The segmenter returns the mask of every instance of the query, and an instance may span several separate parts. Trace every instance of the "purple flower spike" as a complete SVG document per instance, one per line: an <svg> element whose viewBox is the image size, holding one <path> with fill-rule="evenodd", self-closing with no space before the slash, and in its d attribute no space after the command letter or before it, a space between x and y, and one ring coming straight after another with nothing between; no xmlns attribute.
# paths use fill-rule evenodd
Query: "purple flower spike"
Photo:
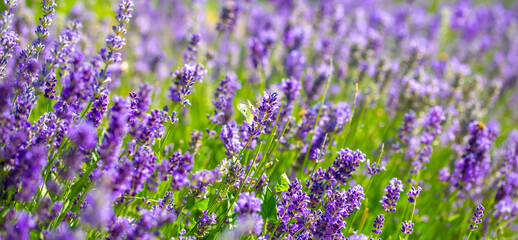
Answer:
<svg viewBox="0 0 518 240"><path fill-rule="evenodd" d="M484 216L483 212L485 209L482 205L478 205L474 214L473 215L472 219L473 223L469 226L471 230L474 230L478 228L478 224L482 223L483 217Z"/></svg>
<svg viewBox="0 0 518 240"><path fill-rule="evenodd" d="M413 221L406 221L402 223L401 233L402 232L406 234L411 234L413 231L414 223L411 222Z"/></svg>
<svg viewBox="0 0 518 240"><path fill-rule="evenodd" d="M409 196L408 201L411 203L415 203L417 199L419 197L420 191L423 189L419 186L418 185L416 189L413 185L411 189L408 193Z"/></svg>
<svg viewBox="0 0 518 240"><path fill-rule="evenodd" d="M403 186L401 181L396 178L393 178L390 180L390 184L386 186L385 190L386 194L380 201L381 204L382 202L382 207L384 208L386 212L395 212L396 210L395 206L397 205L397 201L400 197L400 193L403 192Z"/></svg>
<svg viewBox="0 0 518 240"><path fill-rule="evenodd" d="M385 219L383 214L381 214L377 216L376 217L373 225L374 229L372 231L373 233L378 234L378 235L382 233L381 229L383 228L384 223Z"/></svg>

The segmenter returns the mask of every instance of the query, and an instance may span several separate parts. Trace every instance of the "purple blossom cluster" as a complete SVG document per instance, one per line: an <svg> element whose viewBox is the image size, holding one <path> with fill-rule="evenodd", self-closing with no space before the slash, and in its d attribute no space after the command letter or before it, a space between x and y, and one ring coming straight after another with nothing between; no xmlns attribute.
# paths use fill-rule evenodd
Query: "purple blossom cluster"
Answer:
<svg viewBox="0 0 518 240"><path fill-rule="evenodd" d="M454 3L442 1L374 1L244 0L207 1L117 0L110 20L107 6L77 1L42 0L34 5L28 1L4 0L0 12L0 217L0 239L336 239L352 240L465 238L506 239L515 237L518 208L518 133L513 124L518 119L518 70L517 3L486 1L482 4L465 0ZM407 185L408 202L398 202ZM474 213L464 211L480 203Z"/></svg>

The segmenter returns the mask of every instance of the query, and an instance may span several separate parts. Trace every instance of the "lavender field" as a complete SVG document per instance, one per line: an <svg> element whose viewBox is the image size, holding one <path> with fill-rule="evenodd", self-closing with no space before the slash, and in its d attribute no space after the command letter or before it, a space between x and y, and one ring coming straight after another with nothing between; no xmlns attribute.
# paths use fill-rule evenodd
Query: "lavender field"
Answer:
<svg viewBox="0 0 518 240"><path fill-rule="evenodd" d="M518 239L518 1L329 0L5 0L0 5L0 239L169 239L182 240L204 239L285 240L306 239L390 240L411 239Z"/></svg>

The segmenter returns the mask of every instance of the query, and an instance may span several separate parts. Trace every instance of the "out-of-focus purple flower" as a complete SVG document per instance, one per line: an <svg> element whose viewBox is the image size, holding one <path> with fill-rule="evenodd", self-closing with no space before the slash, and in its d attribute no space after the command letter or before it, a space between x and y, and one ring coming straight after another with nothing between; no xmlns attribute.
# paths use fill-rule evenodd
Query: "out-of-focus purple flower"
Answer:
<svg viewBox="0 0 518 240"><path fill-rule="evenodd" d="M408 201L411 203L415 203L417 199L419 197L420 191L423 189L419 186L418 185L416 189L413 185L408 193L409 196Z"/></svg>
<svg viewBox="0 0 518 240"><path fill-rule="evenodd" d="M413 221L404 221L403 223L402 221L402 225L401 232L402 232L406 234L411 234L413 231L414 223L411 222Z"/></svg>
<svg viewBox="0 0 518 240"><path fill-rule="evenodd" d="M403 122L398 134L398 137L403 145L407 145L408 144L413 130L416 126L416 116L414 111L410 110L409 112L404 114Z"/></svg>
<svg viewBox="0 0 518 240"><path fill-rule="evenodd" d="M483 217L484 216L483 212L485 209L482 205L478 205L474 214L473 213L472 221L473 223L469 226L471 230L474 230L478 228L478 224L482 223Z"/></svg>
<svg viewBox="0 0 518 240"><path fill-rule="evenodd" d="M21 201L30 201L35 193L37 188L43 183L43 179L40 173L43 168L47 162L47 149L41 145L37 145L32 147L24 152L19 153L19 162L14 171L18 174L18 178L15 177L14 179L18 179L17 184L21 182L21 189L17 193L16 197Z"/></svg>
<svg viewBox="0 0 518 240"><path fill-rule="evenodd" d="M240 11L240 9L238 1L232 0L227 0L222 8L220 13L219 22L217 23L216 30L217 30L221 32L232 32L235 28Z"/></svg>
<svg viewBox="0 0 518 240"><path fill-rule="evenodd" d="M259 235L261 234L264 221L261 216L257 213L261 211L261 201L259 198L255 197L255 193L253 191L252 193L244 192L239 197L234 208L234 211L239 214L237 218L237 224L243 224L244 222L252 220L251 222L252 226L248 230L242 234L248 235L250 234Z"/></svg>
<svg viewBox="0 0 518 240"><path fill-rule="evenodd" d="M213 123L218 124L224 124L228 122L232 117L234 111L233 100L235 96L236 91L242 87L237 80L237 78L235 75L227 74L224 79L220 80L220 86L216 90L212 102L216 108L212 117L207 116Z"/></svg>
<svg viewBox="0 0 518 240"><path fill-rule="evenodd" d="M226 153L229 159L230 159L234 156L235 156L240 152L243 147L239 138L239 135L237 125L235 122L232 121L222 126L220 137L226 149Z"/></svg>
<svg viewBox="0 0 518 240"><path fill-rule="evenodd" d="M486 175L490 170L489 164L490 160L489 149L496 136L489 134L488 128L483 123L474 121L468 125L468 130L470 133L470 139L464 148L464 152L461 158L455 162L455 168L451 176L450 180L457 188L470 190L473 184L477 185L481 183L486 176Z"/></svg>
<svg viewBox="0 0 518 240"><path fill-rule="evenodd" d="M301 85L299 81L293 78L289 78L287 79L282 79L281 85L281 89L284 94L286 99L286 103L283 107L280 114L280 119L285 119L292 114L292 110L293 111L296 98L300 95ZM283 125L281 122L281 126Z"/></svg>
<svg viewBox="0 0 518 240"><path fill-rule="evenodd" d="M238 199L234 208L234 211L240 214L256 213L261 211L261 201L259 198L255 197L255 193L254 192L250 193L244 192L246 193L242 193Z"/></svg>
<svg viewBox="0 0 518 240"><path fill-rule="evenodd" d="M332 67L325 63L323 63L317 68L316 72L317 76L313 79L313 77L309 78L306 78L305 82L309 83L305 85L305 90L307 91L307 95L308 101L315 100L317 96L321 93L323 86L327 79L331 76L332 72Z"/></svg>
<svg viewBox="0 0 518 240"><path fill-rule="evenodd" d="M101 228L107 226L110 220L114 215L114 213L111 205L112 203L111 195L108 189L102 184L95 189L89 190L85 198L86 208L81 216L81 221L89 226L93 228Z"/></svg>
<svg viewBox="0 0 518 240"><path fill-rule="evenodd" d="M104 164L105 168L111 168L118 159L119 155L119 150L122 144L122 141L128 130L127 123L129 111L129 104L126 99L122 99L118 97L114 97L114 105L110 108L111 118L108 128L104 136L103 141L99 147L99 154Z"/></svg>
<svg viewBox="0 0 518 240"><path fill-rule="evenodd" d="M263 42L257 38L254 37L250 39L249 44L250 52L251 50L250 56L252 63L253 67L256 69L266 66L269 62L268 56L270 54L268 53L269 49L265 46Z"/></svg>
<svg viewBox="0 0 518 240"><path fill-rule="evenodd" d="M198 50L197 48L200 41L200 35L196 33L191 36L191 37L188 44L187 51L184 55L184 61L187 63L193 62L196 58L197 52L198 54Z"/></svg>
<svg viewBox="0 0 518 240"><path fill-rule="evenodd" d="M380 201L381 204L382 202L382 207L384 208L386 212L395 212L397 203L395 203L399 200L400 196L400 193L403 192L403 186L401 181L396 178L392 178L390 181L389 185L386 186L385 190L386 194Z"/></svg>
<svg viewBox="0 0 518 240"><path fill-rule="evenodd" d="M206 198L206 193L207 195L208 191L207 187L212 186L213 183L220 180L221 179L220 174L220 172L218 168L211 170L201 170L194 173L193 174L191 180L191 195L197 197L202 198Z"/></svg>
<svg viewBox="0 0 518 240"><path fill-rule="evenodd" d="M91 149L95 148L95 147L97 143L97 138L96 129L93 125L88 122L80 122L70 128L70 134L69 132L70 137L76 146L81 147L79 148Z"/></svg>
<svg viewBox="0 0 518 240"><path fill-rule="evenodd" d="M298 80L300 79L303 73L306 62L306 58L305 57L300 51L296 50L293 50L289 52L289 53L286 57L284 64L286 75L290 78L292 77Z"/></svg>
<svg viewBox="0 0 518 240"><path fill-rule="evenodd" d="M15 213L17 221L15 224L7 225L6 238L7 239L30 239L31 234L31 230L35 229L37 227L36 222L30 214L24 211L25 212L17 212Z"/></svg>

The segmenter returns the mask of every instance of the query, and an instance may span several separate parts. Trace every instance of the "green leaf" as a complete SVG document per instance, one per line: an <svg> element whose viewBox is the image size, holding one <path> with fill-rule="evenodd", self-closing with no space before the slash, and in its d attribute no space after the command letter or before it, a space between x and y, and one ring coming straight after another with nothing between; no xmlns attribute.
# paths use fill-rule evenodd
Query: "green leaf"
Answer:
<svg viewBox="0 0 518 240"><path fill-rule="evenodd" d="M266 187L262 194L262 204L261 209L262 207L261 213L264 218L269 219L276 219L277 217L277 212L276 201L275 196L269 187Z"/></svg>
<svg viewBox="0 0 518 240"><path fill-rule="evenodd" d="M286 173L283 173L281 176L281 177L277 183L276 182L275 188L275 192L283 192L288 190L290 182L288 177L287 177Z"/></svg>
<svg viewBox="0 0 518 240"><path fill-rule="evenodd" d="M200 201L197 204L196 202L196 207L201 210L206 210L208 207L209 199L207 198L205 199L204 199Z"/></svg>

